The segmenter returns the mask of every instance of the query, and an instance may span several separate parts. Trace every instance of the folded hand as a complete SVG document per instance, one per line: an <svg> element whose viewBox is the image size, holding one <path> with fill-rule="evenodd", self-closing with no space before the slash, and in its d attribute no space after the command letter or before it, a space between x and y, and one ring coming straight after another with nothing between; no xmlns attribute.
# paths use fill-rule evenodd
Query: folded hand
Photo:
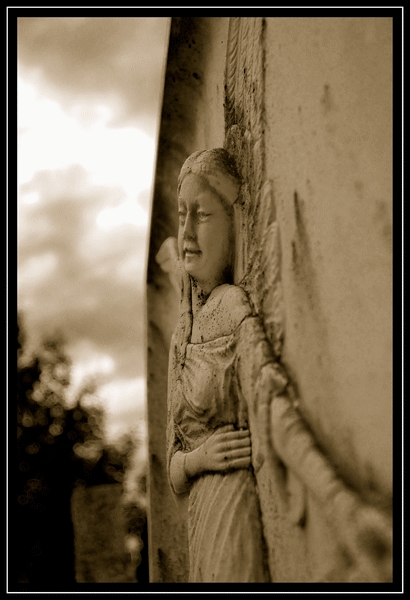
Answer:
<svg viewBox="0 0 410 600"><path fill-rule="evenodd" d="M223 472L233 469L237 469L248 468L251 464L251 446L250 433L248 429L235 430L233 425L227 425L217 429L198 449L186 456L185 470L188 477L194 476L202 472L217 471Z"/></svg>

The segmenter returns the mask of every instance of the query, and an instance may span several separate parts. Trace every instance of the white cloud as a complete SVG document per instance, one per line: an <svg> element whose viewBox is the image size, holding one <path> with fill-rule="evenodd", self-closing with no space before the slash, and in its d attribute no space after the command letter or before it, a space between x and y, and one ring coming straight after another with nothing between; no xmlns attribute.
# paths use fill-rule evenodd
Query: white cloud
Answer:
<svg viewBox="0 0 410 600"><path fill-rule="evenodd" d="M145 413L145 381L143 377L119 378L118 372L141 373L141 359L137 350L141 344L136 323L142 316L137 298L145 266L148 220L155 159L155 140L136 127L113 127L118 106L107 103L94 104L83 98L67 111L57 102L46 96L42 89L20 75L18 82L18 128L19 240L21 252L19 272L19 307L28 311L28 322L40 332L47 324L67 329L68 341L67 351L72 360L70 400L89 377L95 379L100 386L95 395L95 400L101 402L106 412L107 435L113 438L136 424ZM130 294L123 293L124 305L117 302L111 287L120 288ZM95 185L101 190L101 205L94 200ZM47 187L38 191L35 184L43 181ZM104 290L99 283L104 278ZM30 256L34 250L40 254ZM27 185L37 175L35 182Z"/></svg>
<svg viewBox="0 0 410 600"><path fill-rule="evenodd" d="M43 254L31 257L25 261L23 265L19 268L18 283L19 288L25 287L27 291L30 288L36 287L51 276L57 265L58 261L56 254L51 252L48 252Z"/></svg>
<svg viewBox="0 0 410 600"><path fill-rule="evenodd" d="M90 340L83 340L71 345L69 349L73 362L71 373L71 389L73 395L81 386L88 377L95 377L103 380L107 376L111 377L115 371L115 361L109 354L98 351Z"/></svg>
<svg viewBox="0 0 410 600"><path fill-rule="evenodd" d="M105 423L107 436L112 439L131 429L135 428L138 422L145 413L146 391L146 385L145 378L139 377L131 379L116 379L100 387L96 395L102 400L106 413Z"/></svg>
<svg viewBox="0 0 410 600"><path fill-rule="evenodd" d="M111 128L106 125L111 116L112 108L102 104L96 107L88 104L78 105L75 111L68 115L57 102L41 95L34 86L20 77L18 81L18 116L19 136L18 159L18 177L19 185L29 182L36 172L43 170L62 169L74 164L80 164L88 172L90 184L121 187L125 192L128 202L122 210L130 209L132 214L130 218L135 220L136 216L135 202L140 193L151 187L153 178L155 144L153 139L136 127ZM147 217L142 217L143 209L137 216L140 222L147 222Z"/></svg>
<svg viewBox="0 0 410 600"><path fill-rule="evenodd" d="M128 223L143 228L147 229L148 225L148 212L142 208L136 200L128 199L115 207L108 207L99 212L96 219L97 225L103 229L109 229Z"/></svg>
<svg viewBox="0 0 410 600"><path fill-rule="evenodd" d="M23 204L36 204L40 199L40 194L37 192L29 192L27 193L20 193L19 196L19 203Z"/></svg>
<svg viewBox="0 0 410 600"><path fill-rule="evenodd" d="M142 279L143 275L145 274L146 262L146 255L145 248L142 248L140 252L129 256L127 259L122 261L118 266L116 273L116 277L122 280L127 281L134 282L136 286L141 287L137 285Z"/></svg>
<svg viewBox="0 0 410 600"><path fill-rule="evenodd" d="M135 378L117 379L109 382L99 388L98 394L101 398L105 398L105 402L108 412L115 412L122 411L126 412L130 409L138 408L143 409L145 402L146 384L144 378L140 377Z"/></svg>

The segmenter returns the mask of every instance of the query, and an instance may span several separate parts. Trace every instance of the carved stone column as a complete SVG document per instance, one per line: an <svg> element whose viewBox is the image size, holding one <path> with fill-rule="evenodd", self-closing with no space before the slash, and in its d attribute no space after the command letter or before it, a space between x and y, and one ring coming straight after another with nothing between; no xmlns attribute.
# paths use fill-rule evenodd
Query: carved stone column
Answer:
<svg viewBox="0 0 410 600"><path fill-rule="evenodd" d="M147 281L147 342L148 346L147 365L148 391L147 406L149 449L149 533L150 577L151 583L188 581L188 551L185 516L179 513L170 492L165 466L165 443L166 433L168 356L170 340L178 319L179 297L172 285L167 273L162 270L155 257L166 237L177 235L177 181L180 168L186 157L196 149L211 146L222 146L224 133L223 118L223 81L228 23L228 18L186 18L172 18L165 78L163 103L160 127L154 196L152 209Z"/></svg>

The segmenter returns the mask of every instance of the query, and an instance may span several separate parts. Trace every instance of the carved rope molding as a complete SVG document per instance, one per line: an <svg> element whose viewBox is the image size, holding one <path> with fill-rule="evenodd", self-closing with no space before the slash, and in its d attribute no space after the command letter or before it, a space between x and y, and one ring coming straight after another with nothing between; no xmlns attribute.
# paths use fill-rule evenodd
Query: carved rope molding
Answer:
<svg viewBox="0 0 410 600"><path fill-rule="evenodd" d="M267 335L277 358L280 359L284 333L284 316L280 266L279 228L276 219L271 182L266 178L264 136L264 68L265 18L230 18L225 76L225 147L234 157L242 182L240 196L235 206L235 216L238 235L236 253L235 282L246 290L257 312L263 319ZM353 560L347 576L347 581L390 581L392 576L391 555L391 519L375 508L365 503L338 477L330 463L318 448L313 435L297 408L294 394L274 399L269 407L260 405L258 421L263 420L268 431L261 431L262 437L269 440L291 475L288 482L296 478L322 504L324 517L335 532L341 546ZM295 524L299 521L306 507L299 506L294 517ZM292 520L292 506L288 514Z"/></svg>
<svg viewBox="0 0 410 600"><path fill-rule="evenodd" d="M280 356L282 348L284 325L283 298L280 277L280 251L277 224L275 218L271 182L266 178L265 169L264 124L264 18L232 18L230 22L225 79L225 122L226 126L225 147L235 157L242 182L241 194L235 206L238 235L237 246L236 281L248 292L257 312L263 316L268 336L276 355Z"/></svg>

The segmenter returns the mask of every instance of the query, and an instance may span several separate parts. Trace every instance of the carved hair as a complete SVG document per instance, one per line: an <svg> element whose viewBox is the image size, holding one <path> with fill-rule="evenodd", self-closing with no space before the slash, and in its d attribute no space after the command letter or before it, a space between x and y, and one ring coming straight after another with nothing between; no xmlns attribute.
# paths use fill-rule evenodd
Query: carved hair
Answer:
<svg viewBox="0 0 410 600"><path fill-rule="evenodd" d="M183 181L186 176L191 173L204 178L210 186L218 195L228 212L230 212L232 206L238 197L240 186L240 180L233 159L224 148L215 148L209 150L201 151L197 151L187 158L181 169L178 181L178 196Z"/></svg>

